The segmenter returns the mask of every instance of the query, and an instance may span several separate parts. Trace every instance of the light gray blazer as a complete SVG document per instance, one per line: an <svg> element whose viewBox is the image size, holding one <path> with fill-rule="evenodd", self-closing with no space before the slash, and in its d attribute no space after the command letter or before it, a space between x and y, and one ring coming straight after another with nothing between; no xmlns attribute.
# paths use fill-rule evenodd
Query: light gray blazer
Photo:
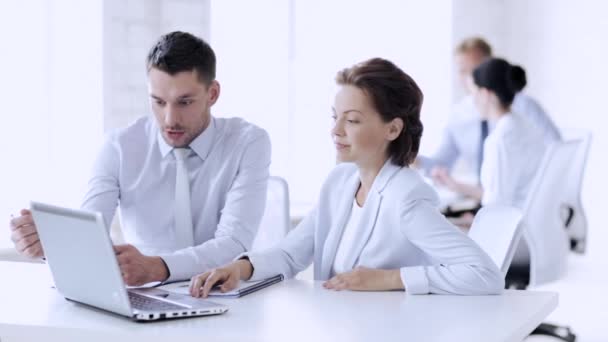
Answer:
<svg viewBox="0 0 608 342"><path fill-rule="evenodd" d="M504 279L497 267L485 252L465 234L446 220L436 207L439 200L434 190L426 184L416 171L395 165L388 161L375 179L366 199L357 232L358 237L350 248L349 258L353 268L359 266L382 269L399 269L407 294L439 293L444 294L498 294L504 287ZM349 218L354 197L360 183L358 169L354 164L344 163L335 167L329 175L321 190L318 204L300 224L277 246L264 251L242 254L249 258L254 268L252 280L267 278L280 273L289 278L306 268L314 261L314 279L327 280L333 276L333 264L342 233Z"/></svg>

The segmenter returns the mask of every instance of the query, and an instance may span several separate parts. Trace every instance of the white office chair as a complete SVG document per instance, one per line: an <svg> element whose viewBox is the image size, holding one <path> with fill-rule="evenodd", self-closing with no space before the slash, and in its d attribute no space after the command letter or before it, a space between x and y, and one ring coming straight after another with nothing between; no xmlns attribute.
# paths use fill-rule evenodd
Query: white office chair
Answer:
<svg viewBox="0 0 608 342"><path fill-rule="evenodd" d="M582 142L581 140L556 142L549 148L537 173L524 207L524 230L523 237L530 255L529 274L529 285L543 284L559 279L565 272L567 257L570 247L570 242L560 215L564 195L568 189L566 185L573 165L571 161L575 159Z"/></svg>
<svg viewBox="0 0 608 342"><path fill-rule="evenodd" d="M583 140L555 142L548 150L538 171L525 204L523 218L523 237L518 246L517 255L524 249L528 254L529 259L524 262L516 256L506 277L507 286L522 289L535 285L558 280L565 272L568 253L570 249L570 241L560 214L564 196L568 189L567 182L573 166L573 162L579 150ZM564 341L571 342L576 341L576 335L572 333L571 328L543 323L533 331L532 335L546 335L558 338Z"/></svg>
<svg viewBox="0 0 608 342"><path fill-rule="evenodd" d="M592 136L590 132L586 130L583 131L579 130L569 129L565 131L569 134L568 140L574 138L581 141L575 157L571 162L572 163L571 172L565 185L566 189L563 200L562 213L562 218L569 237L571 250L577 253L582 254L586 252L588 225L584 209L582 205L581 196L583 182Z"/></svg>
<svg viewBox="0 0 608 342"><path fill-rule="evenodd" d="M268 182L266 205L265 211L257 234L252 245L252 250L257 251L269 248L274 246L286 236L290 229L289 195L287 182L283 178L279 177L271 176Z"/></svg>
<svg viewBox="0 0 608 342"><path fill-rule="evenodd" d="M500 205L488 205L480 209L475 216L473 223L468 233L469 237L477 243L491 258L505 276L510 265L522 234L522 223L521 225L522 214L521 210L513 207Z"/></svg>

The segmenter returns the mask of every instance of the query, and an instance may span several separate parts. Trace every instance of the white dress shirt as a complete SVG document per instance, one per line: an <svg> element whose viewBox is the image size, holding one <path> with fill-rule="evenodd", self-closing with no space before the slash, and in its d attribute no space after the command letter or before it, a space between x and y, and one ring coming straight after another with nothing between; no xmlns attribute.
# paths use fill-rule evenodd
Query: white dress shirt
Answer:
<svg viewBox="0 0 608 342"><path fill-rule="evenodd" d="M253 266L252 280L262 279L278 274L290 278L314 263L314 279L326 280L335 275L334 267L337 249L343 249L346 255L341 263L344 270L351 270L358 266L380 269L399 269L407 294L443 293L448 294L491 294L500 293L504 287L504 279L499 269L484 251L465 234L449 222L437 209L438 200L437 195L415 170L397 166L387 161L374 181L362 209L352 240L342 238L360 182L358 168L350 163L343 163L334 168L323 185L317 205L309 215L277 246L264 251L245 253Z"/></svg>
<svg viewBox="0 0 608 342"><path fill-rule="evenodd" d="M264 210L270 161L270 142L268 134L264 130L238 118L212 118L208 127L188 146L193 150L185 162L188 171L191 195L191 206L194 246L179 249L174 223L176 168L176 161L171 148L164 140L153 117L143 117L128 127L115 131L108 136L96 161L82 208L101 212L108 228L119 205L125 240L136 247L144 254L161 256L167 265L170 273L169 281L187 279L196 274L229 262L236 256L249 249L257 231Z"/></svg>
<svg viewBox="0 0 608 342"><path fill-rule="evenodd" d="M511 112L518 113L535 125L537 129L541 131L544 138L545 142L550 144L552 142L561 140L561 135L556 125L538 102L529 96L521 92L516 95L511 107Z"/></svg>
<svg viewBox="0 0 608 342"><path fill-rule="evenodd" d="M449 118L443 132L439 147L433 155L429 157L425 156L418 156L417 160L422 170L428 175L431 169L437 166L445 167L451 170L457 160L462 159L467 167L469 172L474 174L479 162L481 129L480 124L481 120L473 102L472 96L466 96L458 103L454 107L452 114Z"/></svg>
<svg viewBox="0 0 608 342"><path fill-rule="evenodd" d="M449 118L438 149L432 157L419 156L418 161L421 168L427 175L434 166L441 166L451 169L458 159L462 158L473 175L479 166L481 128L480 127L481 118L474 104L471 95L465 97L456 105L452 114ZM516 95L512 104L512 111L518 113L528 119L529 123L535 126L547 144L560 139L560 133L556 126L548 115L534 99L520 92ZM490 124L490 133L493 128Z"/></svg>
<svg viewBox="0 0 608 342"><path fill-rule="evenodd" d="M542 161L548 145L536 126L530 124L526 118L516 113L508 113L500 118L497 122L494 129L485 141L484 150L484 160L481 170L481 184L483 188L482 205L503 204L523 208L531 186Z"/></svg>
<svg viewBox="0 0 608 342"><path fill-rule="evenodd" d="M343 231L339 246L338 245L333 267L333 273L336 274L347 272L351 270L350 267L348 257L349 248L354 245L354 241L356 241L358 233L357 229L360 227L360 221L363 210L357 203L356 198L355 197L347 224Z"/></svg>

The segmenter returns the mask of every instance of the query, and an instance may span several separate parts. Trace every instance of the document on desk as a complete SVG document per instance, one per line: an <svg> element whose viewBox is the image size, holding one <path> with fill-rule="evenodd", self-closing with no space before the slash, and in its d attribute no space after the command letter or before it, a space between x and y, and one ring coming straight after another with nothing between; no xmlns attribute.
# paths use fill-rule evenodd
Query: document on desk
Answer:
<svg viewBox="0 0 608 342"><path fill-rule="evenodd" d="M257 281L241 281L238 287L231 291L222 293L219 289L215 288L209 293L209 297L224 297L239 298L279 282L285 278L280 274L273 277ZM157 287L166 291L181 294L189 294L189 281L185 281L181 282L172 283Z"/></svg>

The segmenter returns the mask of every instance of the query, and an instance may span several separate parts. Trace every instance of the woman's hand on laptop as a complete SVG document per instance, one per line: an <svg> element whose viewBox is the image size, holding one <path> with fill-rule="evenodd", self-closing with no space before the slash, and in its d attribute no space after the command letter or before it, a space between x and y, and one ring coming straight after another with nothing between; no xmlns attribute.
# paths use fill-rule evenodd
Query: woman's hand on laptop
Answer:
<svg viewBox="0 0 608 342"><path fill-rule="evenodd" d="M199 297L207 298L211 290L214 286L218 286L221 292L229 292L238 286L240 280L246 280L252 277L253 268L248 259L241 259L222 267L211 270L193 277L190 282L190 294L194 297L201 298Z"/></svg>
<svg viewBox="0 0 608 342"><path fill-rule="evenodd" d="M20 213L22 216L15 217L10 220L11 239L15 245L15 249L21 254L31 258L40 258L44 256L44 254L33 218L30 211L26 209L22 209Z"/></svg>

